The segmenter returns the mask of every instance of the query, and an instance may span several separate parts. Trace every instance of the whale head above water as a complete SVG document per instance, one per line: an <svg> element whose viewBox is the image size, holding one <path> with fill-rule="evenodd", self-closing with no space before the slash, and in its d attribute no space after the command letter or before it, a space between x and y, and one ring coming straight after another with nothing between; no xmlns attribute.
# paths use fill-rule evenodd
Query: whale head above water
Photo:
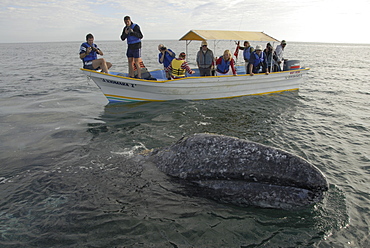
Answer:
<svg viewBox="0 0 370 248"><path fill-rule="evenodd" d="M186 184L187 192L197 196L207 197L221 202L234 204L240 206L255 206L268 208L289 209L298 209L322 201L324 192L328 189L328 184L322 172L303 158L282 150L246 140L221 135L207 134L195 134L189 137L181 139L171 146L153 151L150 158L160 170L170 176Z"/></svg>

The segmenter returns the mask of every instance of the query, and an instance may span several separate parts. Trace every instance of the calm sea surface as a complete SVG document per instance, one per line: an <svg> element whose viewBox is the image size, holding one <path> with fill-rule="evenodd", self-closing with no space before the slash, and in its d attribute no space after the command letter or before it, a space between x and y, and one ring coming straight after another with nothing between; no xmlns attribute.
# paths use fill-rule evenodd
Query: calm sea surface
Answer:
<svg viewBox="0 0 370 248"><path fill-rule="evenodd" d="M109 104L97 86L80 73L81 62L78 56L80 42L54 43L0 44L2 67L0 74L0 247L245 247L370 247L370 185L369 181L370 163L370 45L297 43L287 43L286 58L301 60L301 65L311 68L299 91L272 95L243 97L225 100L195 101L176 101L156 103ZM249 207L243 208L217 203L209 199L191 197L177 193L178 185L138 155L142 150L168 146L183 136L202 132L208 132L238 137L280 148L303 157L319 168L327 177L330 186L323 202L300 211L287 211ZM119 41L99 41L97 36L96 42L105 53L104 57L114 65L112 71L127 71L125 44ZM162 68L157 62L157 45L161 42L144 40L143 45L143 59L149 70ZM217 56L225 50L236 48L232 42L221 42L210 46ZM200 42L191 42L188 52L188 62L195 67L195 55ZM185 50L185 43L177 41L162 41L178 54Z"/></svg>

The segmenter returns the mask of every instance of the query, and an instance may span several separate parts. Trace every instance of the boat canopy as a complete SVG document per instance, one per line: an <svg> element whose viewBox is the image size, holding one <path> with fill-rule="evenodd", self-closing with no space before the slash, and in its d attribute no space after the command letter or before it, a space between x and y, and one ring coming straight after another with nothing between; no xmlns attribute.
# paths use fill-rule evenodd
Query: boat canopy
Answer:
<svg viewBox="0 0 370 248"><path fill-rule="evenodd" d="M207 40L236 40L259 41L265 41L278 42L278 40L268 35L263 32L243 31L233 31L213 30L191 30L188 32L182 37L178 40L187 40L185 41L191 40L189 41L196 40L200 41Z"/></svg>

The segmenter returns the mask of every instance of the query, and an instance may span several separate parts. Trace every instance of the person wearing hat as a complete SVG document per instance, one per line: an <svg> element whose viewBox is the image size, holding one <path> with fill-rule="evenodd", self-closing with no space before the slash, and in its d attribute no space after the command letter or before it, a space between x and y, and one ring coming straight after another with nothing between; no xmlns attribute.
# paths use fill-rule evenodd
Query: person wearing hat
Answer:
<svg viewBox="0 0 370 248"><path fill-rule="evenodd" d="M249 62L249 68L250 74L252 77L255 73L259 73L262 68L262 72L265 72L267 76L267 74L269 74L267 70L267 66L266 62L265 55L262 50L262 46L261 45L257 45L255 51L251 54Z"/></svg>
<svg viewBox="0 0 370 248"><path fill-rule="evenodd" d="M211 72L214 66L214 58L213 51L208 48L207 45L208 47L207 41L202 41L200 49L197 54L197 56L196 60L198 68L199 68L200 76L211 76Z"/></svg>
<svg viewBox="0 0 370 248"><path fill-rule="evenodd" d="M188 72L190 74L194 74L194 71L192 70L191 69L186 61L185 62L186 54L183 52L181 52L178 58L176 58L172 60L170 65L165 69L166 72L170 72L173 79L183 78L186 77L186 72Z"/></svg>
<svg viewBox="0 0 370 248"><path fill-rule="evenodd" d="M274 71L281 71L281 68L283 68L283 64L282 63L284 62L283 55L284 49L286 45L286 41L284 40L283 39L279 45L278 44L274 52Z"/></svg>

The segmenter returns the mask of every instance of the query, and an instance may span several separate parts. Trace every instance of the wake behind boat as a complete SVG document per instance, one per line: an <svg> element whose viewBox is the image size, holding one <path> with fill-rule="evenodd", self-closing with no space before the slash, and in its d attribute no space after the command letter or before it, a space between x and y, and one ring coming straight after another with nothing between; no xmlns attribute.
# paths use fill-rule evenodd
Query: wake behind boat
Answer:
<svg viewBox="0 0 370 248"><path fill-rule="evenodd" d="M195 69L195 73L183 78L171 80L167 79L164 70L157 70L149 72L151 79L142 79L130 78L127 73L111 72L109 74L87 69L81 69L83 73L93 80L99 87L110 102L162 101L175 100L195 100L218 99L238 97L249 95L256 95L276 93L285 91L298 90L303 77L310 69L301 67L299 60L293 60L287 62L285 71L277 72L273 72L268 75L262 73L251 76L245 72L245 66L237 66L237 76L228 75L200 77L199 70ZM193 40L247 40L277 42L277 40L261 32L233 31L213 31L191 30L179 40L187 40L187 45Z"/></svg>

